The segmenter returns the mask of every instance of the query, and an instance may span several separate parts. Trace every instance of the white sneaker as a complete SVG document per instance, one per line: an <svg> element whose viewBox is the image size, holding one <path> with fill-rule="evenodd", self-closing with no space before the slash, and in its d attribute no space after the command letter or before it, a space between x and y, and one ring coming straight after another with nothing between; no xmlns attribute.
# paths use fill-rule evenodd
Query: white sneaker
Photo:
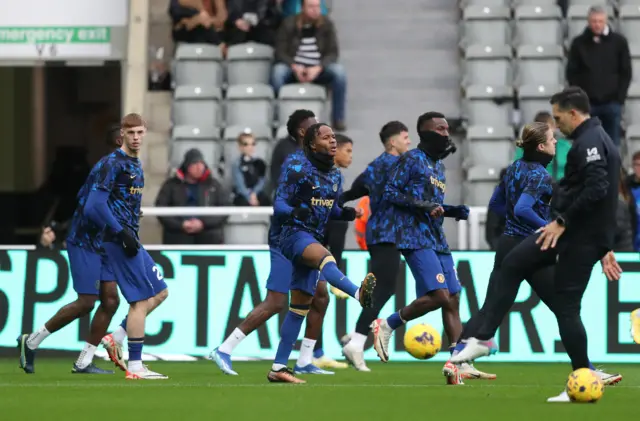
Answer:
<svg viewBox="0 0 640 421"><path fill-rule="evenodd" d="M480 357L486 356L490 355L491 350L490 341L482 341L475 338L469 338L466 342L466 346L457 354L451 357L450 360L452 363L459 364L465 362L470 362Z"/></svg>
<svg viewBox="0 0 640 421"><path fill-rule="evenodd" d="M314 358L312 361L315 366L322 369L345 369L349 367L347 363L337 361L325 355L321 356L323 357L318 358Z"/></svg>
<svg viewBox="0 0 640 421"><path fill-rule="evenodd" d="M358 371L365 372L369 372L371 371L367 366L364 360L364 352L358 349L350 344L346 344L342 349L342 353L350 364Z"/></svg>
<svg viewBox="0 0 640 421"><path fill-rule="evenodd" d="M596 369L595 372L600 378L605 386L612 386L618 383L622 380L622 375L618 374L619 373L613 374L611 374L607 373L600 369Z"/></svg>
<svg viewBox="0 0 640 421"><path fill-rule="evenodd" d="M385 319L377 319L371 324L371 328L374 336L374 347L381 361L386 363L389 359L388 348L391 336L393 331L390 327Z"/></svg>
<svg viewBox="0 0 640 421"><path fill-rule="evenodd" d="M571 401L565 389L563 391L560 395L553 397L548 398L546 402L559 403L567 403L571 402Z"/></svg>
<svg viewBox="0 0 640 421"><path fill-rule="evenodd" d="M462 379L475 379L494 380L497 378L496 374L486 373L479 370L475 368L473 364L465 362L459 365L459 372Z"/></svg>
<svg viewBox="0 0 640 421"><path fill-rule="evenodd" d="M152 371L144 364L142 370L134 371L127 371L126 375L126 379L133 380L161 380L168 379L168 376L157 373Z"/></svg>

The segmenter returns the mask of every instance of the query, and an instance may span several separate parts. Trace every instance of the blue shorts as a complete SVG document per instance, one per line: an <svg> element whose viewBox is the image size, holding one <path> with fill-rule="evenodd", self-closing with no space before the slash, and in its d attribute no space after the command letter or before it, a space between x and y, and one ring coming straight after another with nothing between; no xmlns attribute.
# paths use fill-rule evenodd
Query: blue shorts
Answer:
<svg viewBox="0 0 640 421"><path fill-rule="evenodd" d="M307 246L314 244L320 244L312 235L306 232L299 231L292 234L282 241L281 248L282 253L287 260L293 265L293 272L290 286L290 290L299 290L313 296L315 292L320 275L320 270L306 266L302 261L302 255Z"/></svg>
<svg viewBox="0 0 640 421"><path fill-rule="evenodd" d="M116 281L116 279L107 261L106 256L103 256L98 253L76 246L72 244L68 244L67 249L69 264L73 282L73 287L77 294L95 295L99 295L100 282Z"/></svg>
<svg viewBox="0 0 640 421"><path fill-rule="evenodd" d="M462 288L458 279L456 270L451 254L445 254L436 252L430 249L420 249L418 250L402 250L402 252L415 280L416 292L416 297L421 297L434 290L447 288L450 295L454 295L460 292Z"/></svg>
<svg viewBox="0 0 640 421"><path fill-rule="evenodd" d="M129 303L145 300L153 297L163 290L167 288L162 275L152 258L142 246L137 255L131 258L126 256L121 245L115 243L105 242L103 246L107 254L111 268L116 278L120 291L127 301Z"/></svg>
<svg viewBox="0 0 640 421"><path fill-rule="evenodd" d="M266 286L268 290L284 294L288 294L290 289L293 272L293 265L281 252L277 247L270 247L270 271Z"/></svg>

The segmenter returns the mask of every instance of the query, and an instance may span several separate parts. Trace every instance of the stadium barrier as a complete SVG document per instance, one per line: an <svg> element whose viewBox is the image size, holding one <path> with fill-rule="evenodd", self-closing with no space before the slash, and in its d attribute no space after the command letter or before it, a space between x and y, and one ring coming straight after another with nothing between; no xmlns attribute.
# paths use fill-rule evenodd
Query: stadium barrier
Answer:
<svg viewBox="0 0 640 421"><path fill-rule="evenodd" d="M169 298L147 321L145 352L163 359L187 359L191 356L203 357L222 341L265 296L265 284L270 267L268 251L249 248L218 248L206 251L149 246L150 252L160 269L170 289ZM15 339L20 332L29 332L40 326L64 304L75 299L66 252L13 250L0 250L0 347L15 347ZM631 342L629 313L640 305L640 263L636 253L617 254L625 273L619 282L607 282L599 267L595 267L583 303L583 318L589 334L589 356L595 362L640 362L639 347ZM500 345L500 353L486 361L568 361L560 342L555 318L525 282L520 290L517 301L496 337ZM453 252L459 277L464 287L461 298L461 314L463 321L477 311L484 298L493 260L493 252ZM339 338L353 329L361 308L355 300L339 300L332 296L325 322L324 337L325 350L329 355L340 356ZM279 339L280 314L247 338L237 349L235 356L242 358L273 358ZM87 317L71 324L47 339L45 347L58 350L80 351L88 331L89 321ZM415 298L413 277L403 262L399 275L396 294L384 308L381 315L387 315ZM367 272L370 264L368 253L360 251L349 251L344 254L344 271L350 279L359 282ZM409 355L403 351L403 329L399 329L392 339L389 358L393 361L410 360ZM443 332L441 312L435 312L411 323L424 322ZM115 328L125 315L128 307L123 299L110 328ZM447 360L446 343L444 339L443 350L433 359L441 362ZM369 360L378 359L368 343L365 357Z"/></svg>

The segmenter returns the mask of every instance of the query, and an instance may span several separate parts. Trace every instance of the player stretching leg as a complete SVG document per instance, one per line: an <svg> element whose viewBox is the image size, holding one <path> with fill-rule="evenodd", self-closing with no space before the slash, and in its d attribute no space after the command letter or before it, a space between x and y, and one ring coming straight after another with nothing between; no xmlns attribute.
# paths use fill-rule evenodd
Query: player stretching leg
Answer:
<svg viewBox="0 0 640 421"><path fill-rule="evenodd" d="M301 345L300 355L294 370L294 374L318 374L316 367L322 369L347 369L348 364L337 361L325 355L323 348L322 325L329 303L329 298L326 281L322 278L318 283L309 314L307 316L307 326L304 338ZM340 267L342 260L342 255L345 245L345 238L348 227L348 221L329 220L323 244L332 254L336 260L336 265ZM334 160L335 165L341 169L346 169L352 164L353 142L348 136L336 134L337 150ZM330 291L339 299L347 299L348 295L332 286Z"/></svg>
<svg viewBox="0 0 640 421"><path fill-rule="evenodd" d="M146 132L145 123L138 114L129 114L121 121L121 134L123 138L123 146L111 154L104 164L88 198L85 209L88 217L98 224L105 227L103 246L109 259L109 263L115 275L120 290L130 306L126 323L128 338L129 359L126 376L127 379L165 379L168 377L149 370L142 362L142 350L144 342L145 318L154 307L154 301L163 301L168 294L166 285L149 254L140 246L138 235L142 192L144 185L144 176L139 156L142 140Z"/></svg>
<svg viewBox="0 0 640 421"><path fill-rule="evenodd" d="M223 373L230 375L237 375L232 366L231 356L234 350L248 335L275 315L281 312L288 303L289 291L293 274L293 268L290 261L284 257L278 245L278 241L283 222L282 218L274 215L269 231L269 244L271 268L267 282L267 294L265 300L255 307L243 321L225 340L221 345L210 353L210 357L218 366ZM288 133L292 141L299 145L299 149L284 160L278 185L282 183L285 170L291 166L300 165L301 160L306 159L302 147L304 136L308 127L318 122L313 111L299 109L293 112L289 118L287 124ZM320 316L316 316L321 305L316 305L311 308L308 318L306 336L311 337L310 330L315 329L319 332L326 307ZM313 366L309 367L305 364L307 371L317 374L333 374L333 373ZM325 299L329 300L325 284ZM316 328L316 322L321 324Z"/></svg>
<svg viewBox="0 0 640 421"><path fill-rule="evenodd" d="M307 130L304 140L304 150L306 158L299 164L291 165L285 170L282 183L278 186L273 212L284 221L279 241L283 255L293 264L294 272L291 288L290 308L281 328L281 339L272 368L268 375L269 382L304 383L304 381L296 378L287 366L288 360L312 301L318 280L321 275L332 285L359 301L363 307L371 307L375 280L372 274L367 275L359 288L348 279L338 268L332 255L321 245L328 219L353 220L356 216L356 210L348 207L341 208L338 203L342 185L342 176L339 170L334 167L334 158L337 148L334 132L327 124L315 124Z"/></svg>
<svg viewBox="0 0 640 421"><path fill-rule="evenodd" d="M119 298L115 278L106 261L106 257L102 248L102 228L87 219L84 210L88 194L101 168L107 157L103 157L93 168L77 196L78 204L73 216L69 233L66 241L68 245L68 255L74 290L78 295L77 300L63 307L36 332L21 335L18 339L18 345L20 349L20 367L28 374L35 373L35 351L47 337L75 320L90 313L99 298L100 304L91 322L89 338L72 369L72 373L93 374L113 374L112 371L100 369L93 364L93 357L101 338L106 332L113 316L119 305ZM119 136L109 136L113 146L120 146Z"/></svg>
<svg viewBox="0 0 640 421"><path fill-rule="evenodd" d="M370 257L372 272L376 278L376 288L374 294L374 306L370 308L363 308L356 324L355 331L342 338L343 346L342 353L357 371L370 372L364 360L364 347L371 324L378 316L380 311L394 293L401 258L400 253L395 246L396 237L393 216L393 206L383 200L384 189L387 182L390 169L400 156L408 150L410 143L408 128L402 123L398 121L391 121L384 125L380 132L380 139L386 150L368 165L364 172L357 177L350 190L341 195L341 202L348 202L367 195L370 197L370 207L371 213L366 228L366 242Z"/></svg>
<svg viewBox="0 0 640 421"><path fill-rule="evenodd" d="M611 251L615 229L615 211L617 204L620 161L618 152L598 120L589 116L589 98L580 88L571 87L551 97L554 117L561 131L575 140L569 153L565 174L558 187L557 197L554 201L554 209L559 215L556 220L539 229L540 234L527 237L508 253L503 261L499 276L499 287L485 302L486 314L476 337L469 338L465 347L452 360L463 361L489 354L487 341L494 333L514 302L520 283L542 268L555 265L554 281L546 285L537 285L538 293L549 294L552 298L551 309L557 318L560 335L572 363L573 370L592 367L587 354L587 336L580 317L580 304L593 270L593 265L600 260L608 280L619 280L621 270ZM559 396L549 398L548 402L569 402L568 396L564 390ZM610 384L620 381L621 376L613 375L617 380L609 379L606 373L598 372L603 381Z"/></svg>

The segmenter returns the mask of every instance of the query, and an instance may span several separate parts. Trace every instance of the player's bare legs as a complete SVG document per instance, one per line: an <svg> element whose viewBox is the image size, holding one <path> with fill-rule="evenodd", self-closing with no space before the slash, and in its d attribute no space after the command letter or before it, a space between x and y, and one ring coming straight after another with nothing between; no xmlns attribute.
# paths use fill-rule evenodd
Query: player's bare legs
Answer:
<svg viewBox="0 0 640 421"><path fill-rule="evenodd" d="M144 343L144 336L146 317L150 311L152 304L153 297L149 299L131 303L127 319L127 328L129 356L126 379L166 379L169 377L151 371L142 365L142 350Z"/></svg>
<svg viewBox="0 0 640 421"><path fill-rule="evenodd" d="M300 355L294 370L295 374L334 374L333 372L324 370L318 367L313 364L313 355L315 344L322 332L323 321L330 301L326 281L319 281L312 301L310 310L307 316L307 324L304 338L301 345Z"/></svg>
<svg viewBox="0 0 640 421"><path fill-rule="evenodd" d="M294 376L292 371L287 367L287 363L294 345L300 332L302 324L309 311L313 296L299 290L291 290L290 307L281 328L281 338L272 368L267 377L269 382L282 383L294 383L294 384L307 383L303 380L299 379Z"/></svg>
<svg viewBox="0 0 640 421"><path fill-rule="evenodd" d="M310 267L319 269L324 279L333 286L346 293L350 296L360 301L362 307L371 307L373 304L373 291L375 287L375 276L369 272L362 282L359 288L348 279L339 269L336 264L335 260L329 251L325 247L318 243L313 243L306 247L302 254L302 259L305 264Z"/></svg>

